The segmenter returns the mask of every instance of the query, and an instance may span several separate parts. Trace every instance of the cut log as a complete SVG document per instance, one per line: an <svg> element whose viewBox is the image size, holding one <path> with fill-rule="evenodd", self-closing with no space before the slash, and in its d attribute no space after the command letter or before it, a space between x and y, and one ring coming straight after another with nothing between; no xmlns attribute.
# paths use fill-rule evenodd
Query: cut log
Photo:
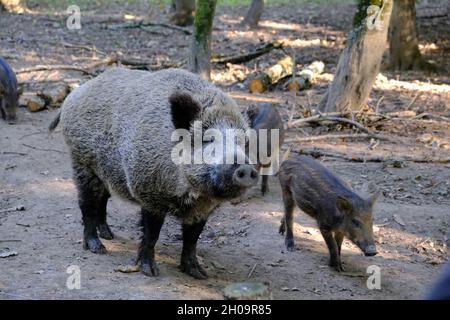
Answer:
<svg viewBox="0 0 450 320"><path fill-rule="evenodd" d="M60 105L68 94L70 90L68 85L64 83L49 89L42 91L37 92L37 96L41 97L44 101L45 101L46 105L53 107L59 107Z"/></svg>
<svg viewBox="0 0 450 320"><path fill-rule="evenodd" d="M292 58L290 56L286 56L280 60L274 65L270 67L266 70L258 77L250 81L248 86L250 93L261 93L267 90L269 86L276 83L281 79L286 77L292 75L294 63Z"/></svg>
<svg viewBox="0 0 450 320"><path fill-rule="evenodd" d="M8 12L16 14L22 14L27 12L28 10L26 4L26 0L0 0L0 10L1 12L3 8L5 10Z"/></svg>
<svg viewBox="0 0 450 320"><path fill-rule="evenodd" d="M29 111L32 112L37 112L44 109L46 105L45 100L38 96L34 95L35 96L30 96L26 102L26 105Z"/></svg>
<svg viewBox="0 0 450 320"><path fill-rule="evenodd" d="M319 61L315 61L300 71L297 75L287 82L286 86L289 91L298 91L303 90L311 86L316 76L323 73L325 66L323 62Z"/></svg>

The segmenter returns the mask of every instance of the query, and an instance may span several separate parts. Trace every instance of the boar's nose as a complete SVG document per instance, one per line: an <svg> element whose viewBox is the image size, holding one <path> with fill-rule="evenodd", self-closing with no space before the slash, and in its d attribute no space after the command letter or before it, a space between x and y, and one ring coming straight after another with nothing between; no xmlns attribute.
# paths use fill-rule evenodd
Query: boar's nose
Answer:
<svg viewBox="0 0 450 320"><path fill-rule="evenodd" d="M233 181L237 184L243 187L250 187L256 185L258 181L259 175L258 173L253 166L248 164L243 164L245 165L240 165L235 171L233 174Z"/></svg>
<svg viewBox="0 0 450 320"><path fill-rule="evenodd" d="M364 255L367 256L374 256L378 253L375 245L369 245L368 247L367 245L365 252L364 250Z"/></svg>

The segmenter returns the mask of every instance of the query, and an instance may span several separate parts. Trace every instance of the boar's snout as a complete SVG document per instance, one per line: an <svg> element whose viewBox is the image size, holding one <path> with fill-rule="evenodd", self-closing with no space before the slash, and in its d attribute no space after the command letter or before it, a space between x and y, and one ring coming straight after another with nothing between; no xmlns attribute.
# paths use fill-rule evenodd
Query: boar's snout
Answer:
<svg viewBox="0 0 450 320"><path fill-rule="evenodd" d="M258 181L259 175L254 166L247 164L243 164L245 165L241 165L234 171L233 176L233 181L238 185L244 187L250 187L256 185Z"/></svg>
<svg viewBox="0 0 450 320"><path fill-rule="evenodd" d="M375 245L369 245L365 248L364 253L364 255L367 256L374 256L378 253Z"/></svg>

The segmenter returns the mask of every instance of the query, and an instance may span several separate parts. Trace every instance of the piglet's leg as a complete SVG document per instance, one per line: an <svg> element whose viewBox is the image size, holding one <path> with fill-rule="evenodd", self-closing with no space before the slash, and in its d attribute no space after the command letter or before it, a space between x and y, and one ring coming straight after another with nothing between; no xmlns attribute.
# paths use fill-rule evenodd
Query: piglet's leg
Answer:
<svg viewBox="0 0 450 320"><path fill-rule="evenodd" d="M201 220L201 221L190 224L183 223L182 227L183 235L183 244L180 269L184 272L188 274L197 279L206 279L207 275L206 271L201 267L198 261L196 254L196 248L198 239L204 227L206 222L205 220Z"/></svg>
<svg viewBox="0 0 450 320"><path fill-rule="evenodd" d="M159 236L161 228L164 222L165 214L157 213L144 209L142 209L142 220L143 236L139 251L138 261L140 261L141 265L141 270L145 275L150 276L157 276L159 273L155 260L155 246Z"/></svg>
<svg viewBox="0 0 450 320"><path fill-rule="evenodd" d="M339 232L336 232L334 235L335 240L337 244L339 256L341 255L341 248L344 236L343 233Z"/></svg>
<svg viewBox="0 0 450 320"><path fill-rule="evenodd" d="M344 271L342 266L338 249L338 246L334 237L331 231L324 229L321 228L320 230L329 250L330 256L330 260L329 265L335 268L337 272Z"/></svg>
<svg viewBox="0 0 450 320"><path fill-rule="evenodd" d="M283 235L286 231L285 244L288 251L294 251L295 248L293 232L293 213L295 204L290 190L283 190L283 200L285 209L285 213L280 226L279 233Z"/></svg>

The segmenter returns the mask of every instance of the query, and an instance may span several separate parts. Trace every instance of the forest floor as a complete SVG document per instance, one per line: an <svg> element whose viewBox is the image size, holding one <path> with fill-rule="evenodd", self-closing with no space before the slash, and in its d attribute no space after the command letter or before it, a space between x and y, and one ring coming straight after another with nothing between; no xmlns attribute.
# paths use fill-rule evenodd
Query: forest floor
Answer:
<svg viewBox="0 0 450 320"><path fill-rule="evenodd" d="M418 71L398 73L382 70L367 105L389 118L363 122L371 130L391 137L393 141L381 141L376 145L365 140L341 139L295 142L296 138L328 133L357 133L352 128L340 126L289 129L288 144L296 151L317 151L338 153L354 159L378 156L386 160L381 162L356 162L333 157L319 158L358 190L365 181L374 181L383 194L374 211L374 228L379 255L366 258L346 239L343 246L344 273L337 273L327 266L327 249L313 221L297 209L295 219L296 252L286 252L278 228L283 212L280 187L275 176L270 179L270 191L264 198L255 186L240 203L223 205L210 219L198 245L199 255L209 275L209 280L194 280L177 269L181 249L179 224L171 218L166 221L156 250L161 272L158 278L149 278L140 273L126 274L114 271L118 266L134 262L140 235L138 208L113 197L109 204L109 221L117 237L110 241L103 240L109 254L95 255L81 248L82 227L67 149L59 129L49 136L46 129L58 110L46 110L36 113L20 107L17 125L0 124L0 250L15 250L18 255L0 258L0 299L222 299L222 288L231 282L252 281L269 283L275 299L415 299L423 297L448 256L450 213L450 163L419 163L403 160L410 155L424 160L450 158L450 64L449 19L425 16L449 11L447 1L422 1L418 8L421 50L427 60L432 60L439 68L437 73ZM325 62L325 72L317 78L309 90L289 93L281 84L262 94L247 93L246 79L283 56L285 52L275 51L241 65L213 66L212 81L235 98L242 107L261 101L276 103L285 120L302 117L322 98L331 79L349 28L354 4L330 5L305 3L297 6L273 6L265 11L260 28L253 32L238 26L244 8L220 6L215 19L213 52L227 55L252 50L268 42L283 41L286 53L295 55L298 69L316 60ZM182 62L188 54L190 36L179 31L161 27L149 27L111 30L108 26L145 18L143 12L149 13L152 21L167 23L165 14L160 6L148 6L139 2L125 8L115 5L88 8L82 12L82 30L67 31L64 10L55 11L35 6L30 14L15 16L2 13L0 24L0 54L17 70L38 65L67 65L83 67L119 52L124 56L147 61L154 66ZM75 71L52 70L17 75L28 94L58 83L82 83L90 78ZM81 271L81 290L66 288L67 267L78 265ZM367 268L375 264L381 269L381 290L367 289ZM432 117L413 117L428 112ZM83 45L92 49L82 49L72 45ZM22 206L22 211L7 211ZM101 66L96 73L107 67Z"/></svg>

